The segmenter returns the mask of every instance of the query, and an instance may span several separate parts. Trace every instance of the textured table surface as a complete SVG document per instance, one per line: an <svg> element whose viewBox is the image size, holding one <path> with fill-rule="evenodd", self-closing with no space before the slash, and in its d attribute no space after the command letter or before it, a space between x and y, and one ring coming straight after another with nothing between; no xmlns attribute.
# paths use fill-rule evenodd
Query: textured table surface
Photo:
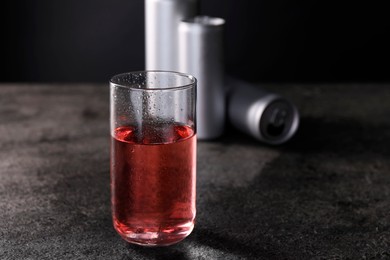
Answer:
<svg viewBox="0 0 390 260"><path fill-rule="evenodd" d="M266 87L290 98L300 109L302 117L299 132L289 143L278 147L272 147L261 144L229 127L221 139L211 142L198 142L197 222L193 233L178 245L164 248L144 248L126 244L115 232L111 223L109 189L108 87L103 85L16 85L2 84L0 88L0 259L344 259L390 258L390 90L388 85L271 85Z"/></svg>

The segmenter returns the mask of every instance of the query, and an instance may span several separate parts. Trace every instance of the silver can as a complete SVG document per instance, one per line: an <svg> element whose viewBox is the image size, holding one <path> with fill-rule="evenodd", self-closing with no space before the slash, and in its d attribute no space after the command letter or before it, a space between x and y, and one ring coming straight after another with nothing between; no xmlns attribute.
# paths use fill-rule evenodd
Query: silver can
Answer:
<svg viewBox="0 0 390 260"><path fill-rule="evenodd" d="M223 76L224 75L223 56L223 32L225 20L218 18L203 16L197 16L197 17L180 22L179 29L179 71L190 74L196 77L198 81L197 88L197 133L198 139L204 140L217 138L223 133L225 121L225 92Z"/></svg>
<svg viewBox="0 0 390 260"><path fill-rule="evenodd" d="M240 130L250 135L263 142L274 145L281 144L287 141L294 135L298 128L299 122L299 114L297 108L288 100L276 94L270 93L263 89L246 82L235 79L229 78L228 83L229 87L228 104L228 111L229 119L234 126Z"/></svg>
<svg viewBox="0 0 390 260"><path fill-rule="evenodd" d="M198 8L198 0L145 0L145 63L146 70L169 70L178 71L178 57L177 53L178 43L178 26L180 21L187 18L193 17L197 14Z"/></svg>

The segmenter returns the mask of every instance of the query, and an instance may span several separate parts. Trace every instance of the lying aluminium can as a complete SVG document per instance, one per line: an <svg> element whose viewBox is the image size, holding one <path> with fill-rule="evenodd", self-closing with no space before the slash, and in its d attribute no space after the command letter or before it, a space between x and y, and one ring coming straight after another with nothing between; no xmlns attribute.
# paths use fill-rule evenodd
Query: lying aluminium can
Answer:
<svg viewBox="0 0 390 260"><path fill-rule="evenodd" d="M288 100L276 94L267 92L267 91L252 84L235 79L229 77L228 84L229 88L228 103L228 113L229 119L234 126L240 130L250 135L263 142L274 145L281 144L289 140L294 135L298 128L299 122L299 114L297 108Z"/></svg>
<svg viewBox="0 0 390 260"><path fill-rule="evenodd" d="M217 138L223 133L225 122L225 88L224 83L223 46L223 32L225 20L224 19L205 16L198 16L191 19L183 20L179 26L179 71L193 75L197 78L197 135L199 140L207 140Z"/></svg>
<svg viewBox="0 0 390 260"><path fill-rule="evenodd" d="M178 44L178 26L180 21L184 19L193 17L197 14L198 8L198 0L145 0L145 64L146 70L167 70L178 71L178 56L177 52Z"/></svg>

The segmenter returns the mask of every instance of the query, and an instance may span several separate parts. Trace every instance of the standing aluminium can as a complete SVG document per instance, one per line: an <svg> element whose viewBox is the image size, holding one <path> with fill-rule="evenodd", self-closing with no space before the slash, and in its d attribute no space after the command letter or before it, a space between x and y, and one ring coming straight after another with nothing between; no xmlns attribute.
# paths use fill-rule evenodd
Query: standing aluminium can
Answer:
<svg viewBox="0 0 390 260"><path fill-rule="evenodd" d="M177 53L178 43L178 26L180 21L187 18L193 17L197 14L198 6L198 0L145 0L145 50L146 70L167 70L178 71L178 57Z"/></svg>
<svg viewBox="0 0 390 260"><path fill-rule="evenodd" d="M198 139L204 140L217 138L223 133L225 121L225 99L223 55L223 30L225 21L223 19L204 16L198 16L191 19L183 20L179 26L179 71L190 74L196 77L198 81L197 94L197 129Z"/></svg>

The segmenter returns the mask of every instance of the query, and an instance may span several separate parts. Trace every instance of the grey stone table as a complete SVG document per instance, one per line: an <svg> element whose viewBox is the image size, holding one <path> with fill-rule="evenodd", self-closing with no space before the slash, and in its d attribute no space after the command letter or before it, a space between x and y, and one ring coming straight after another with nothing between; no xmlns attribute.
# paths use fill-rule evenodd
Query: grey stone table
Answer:
<svg viewBox="0 0 390 260"><path fill-rule="evenodd" d="M198 142L197 223L192 234L184 241L174 246L163 248L144 248L127 244L114 232L111 222L109 191L109 140L108 117L108 87L103 85L16 85L2 84L0 88L0 259L344 259L390 259L390 88L385 85L270 85L266 87L290 98L300 109L302 117L299 133L288 143L277 148L264 145L228 127L224 136L214 142Z"/></svg>

